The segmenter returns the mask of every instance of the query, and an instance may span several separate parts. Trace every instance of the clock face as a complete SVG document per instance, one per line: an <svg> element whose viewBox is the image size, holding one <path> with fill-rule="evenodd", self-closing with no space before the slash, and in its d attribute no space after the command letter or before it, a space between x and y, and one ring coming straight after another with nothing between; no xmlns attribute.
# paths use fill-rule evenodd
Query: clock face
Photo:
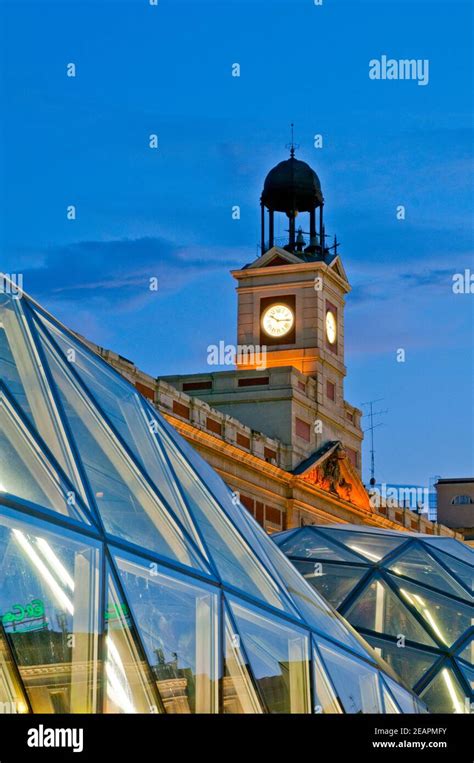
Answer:
<svg viewBox="0 0 474 763"><path fill-rule="evenodd" d="M329 344L335 344L337 336L337 326L336 319L334 313L329 309L326 314L326 334Z"/></svg>
<svg viewBox="0 0 474 763"><path fill-rule="evenodd" d="M262 313L261 324L264 331L269 337L283 337L290 332L294 324L294 314L288 305L278 303L270 306Z"/></svg>

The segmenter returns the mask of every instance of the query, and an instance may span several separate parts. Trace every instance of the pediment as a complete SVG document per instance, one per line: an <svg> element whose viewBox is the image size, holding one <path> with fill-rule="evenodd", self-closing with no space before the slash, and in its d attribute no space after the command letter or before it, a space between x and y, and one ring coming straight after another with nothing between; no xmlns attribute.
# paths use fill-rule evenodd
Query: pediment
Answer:
<svg viewBox="0 0 474 763"><path fill-rule="evenodd" d="M304 461L294 470L294 474L304 481L356 505L361 508L372 510L367 492L358 472L351 463L341 442L333 441L326 444Z"/></svg>
<svg viewBox="0 0 474 763"><path fill-rule="evenodd" d="M301 259L297 256L280 247L274 246L260 257L249 265L247 269L270 267L281 265L301 264Z"/></svg>

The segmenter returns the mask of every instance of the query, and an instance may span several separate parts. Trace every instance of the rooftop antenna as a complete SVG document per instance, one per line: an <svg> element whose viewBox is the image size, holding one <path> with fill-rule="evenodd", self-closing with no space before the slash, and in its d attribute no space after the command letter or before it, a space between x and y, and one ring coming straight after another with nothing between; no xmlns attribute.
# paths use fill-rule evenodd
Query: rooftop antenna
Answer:
<svg viewBox="0 0 474 763"><path fill-rule="evenodd" d="M368 406L368 411L365 415L369 416L370 425L363 431L365 432L370 431L371 435L371 472L370 485L373 486L376 484L375 473L375 459L374 436L374 429L384 425L382 421L374 424L374 418L379 415L383 415L389 411L387 409L383 410L374 411L373 406L385 398L379 398L360 404L363 406Z"/></svg>
<svg viewBox="0 0 474 763"><path fill-rule="evenodd" d="M295 153L295 149L300 148L299 144L295 144L294 141L294 123L292 122L290 126L291 128L291 142L287 144L286 145L285 147L290 149L290 157L293 158Z"/></svg>

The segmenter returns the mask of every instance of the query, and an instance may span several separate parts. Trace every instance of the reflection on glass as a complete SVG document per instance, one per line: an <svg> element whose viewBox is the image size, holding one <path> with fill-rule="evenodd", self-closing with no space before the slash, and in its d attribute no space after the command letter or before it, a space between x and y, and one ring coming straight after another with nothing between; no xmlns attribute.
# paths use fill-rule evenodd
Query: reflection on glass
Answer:
<svg viewBox="0 0 474 763"><path fill-rule="evenodd" d="M355 714L364 713L378 713L382 712L380 699L378 677L377 671L357 660L348 658L346 654L319 642L318 647L337 693L339 700L347 713Z"/></svg>
<svg viewBox="0 0 474 763"><path fill-rule="evenodd" d="M383 686L383 697L385 708L385 712L389 714L400 714L400 710L386 688L385 683Z"/></svg>
<svg viewBox="0 0 474 763"><path fill-rule="evenodd" d="M343 543L351 550L372 562L376 562L380 561L387 555L397 548L408 540L402 534L400 537L378 534L371 534L358 531L352 531L333 530L333 538Z"/></svg>
<svg viewBox="0 0 474 763"><path fill-rule="evenodd" d="M18 415L10 401L0 388L0 490L53 510L61 514L79 519L83 516L75 510L76 500L73 496L74 492L60 476Z"/></svg>
<svg viewBox="0 0 474 763"><path fill-rule="evenodd" d="M341 714L342 710L340 705L336 698L335 694L317 651L314 648L313 653L314 685L315 685L315 712L325 714Z"/></svg>
<svg viewBox="0 0 474 763"><path fill-rule="evenodd" d="M263 712L243 656L240 637L233 628L229 617L226 612L225 617L225 645L223 691L223 712L234 714L250 713L257 714Z"/></svg>
<svg viewBox="0 0 474 763"><path fill-rule="evenodd" d="M396 674L401 678L404 683L412 688L426 673L441 656L437 653L432 654L428 652L424 652L420 649L414 649L406 645L402 648L398 647L397 642L385 641L380 639L368 638L369 642L379 651L380 655L393 669Z"/></svg>
<svg viewBox="0 0 474 763"><path fill-rule="evenodd" d="M28 524L17 518L15 514L4 509L0 527L0 546L3 551L0 564L0 611L3 628L11 647L34 712L44 713L63 712L88 713L97 712L98 660L98 648L99 546L91 541L79 539L71 534L64 535L46 530L44 525L29 520Z"/></svg>
<svg viewBox="0 0 474 763"><path fill-rule="evenodd" d="M45 349L67 418L80 452L87 476L95 495L97 505L107 531L191 567L203 568L193 549L186 541L181 529L162 504L140 472L129 460L121 445L113 436L106 422L100 415L88 397L75 381L69 370L65 361L60 360L53 349L45 341Z"/></svg>
<svg viewBox="0 0 474 763"><path fill-rule="evenodd" d="M234 619L255 679L264 698L270 713L310 713L309 678L309 648L307 634L296 626L290 625L263 611L245 606L233 597L228 599Z"/></svg>
<svg viewBox="0 0 474 763"><path fill-rule="evenodd" d="M294 566L313 587L334 607L339 607L347 596L366 573L367 569L328 563L324 561L318 562L310 562L294 561Z"/></svg>
<svg viewBox="0 0 474 763"><path fill-rule="evenodd" d="M1 628L0 629L0 714L21 714L29 712L28 704L15 671L14 665Z"/></svg>
<svg viewBox="0 0 474 763"><path fill-rule="evenodd" d="M107 608L105 614L105 676L106 684L104 713L159 713L158 701L154 693L150 669L145 659L141 655L135 631L127 604L120 594L109 570L107 578L108 584Z"/></svg>
<svg viewBox="0 0 474 763"><path fill-rule="evenodd" d="M344 561L360 561L359 557L343 547L336 544L332 543L311 527L304 527L293 536L285 540L281 543L278 543L286 555L319 560Z"/></svg>
<svg viewBox="0 0 474 763"><path fill-rule="evenodd" d="M157 565L141 563L132 556L117 554L116 559L123 587L140 633L164 708L168 713L213 713L218 711L217 648L217 592L212 588L164 569L158 570Z"/></svg>
<svg viewBox="0 0 474 763"><path fill-rule="evenodd" d="M428 553L412 545L406 552L389 565L389 569L398 575L409 577L422 584L425 583L429 586L440 589L440 590L458 597L465 598L469 596L463 587L458 584L454 578L449 575Z"/></svg>
<svg viewBox="0 0 474 763"><path fill-rule="evenodd" d="M457 714L463 714L470 711L469 707L469 703L467 703L462 689L451 671L444 667L429 685L425 691L421 694L421 698L428 706L431 713L444 712L451 712Z"/></svg>
<svg viewBox="0 0 474 763"><path fill-rule="evenodd" d="M134 455L144 468L171 508L178 516L203 552L200 540L195 531L187 510L165 463L159 441L154 435L158 426L157 412L147 408L137 391L102 360L89 352L77 341L42 316L41 321L57 342L65 357L70 358L73 351L74 368Z"/></svg>
<svg viewBox="0 0 474 763"><path fill-rule="evenodd" d="M397 637L401 634L408 640L435 646L435 643L429 636L415 618L385 583L380 580L374 580L360 595L344 616L356 627L362 627L382 634L385 633Z"/></svg>
<svg viewBox="0 0 474 763"><path fill-rule="evenodd" d="M471 626L473 613L472 606L454 600L404 581L399 583L400 592L403 597L411 606L415 608L431 628L439 642L443 645L450 646Z"/></svg>

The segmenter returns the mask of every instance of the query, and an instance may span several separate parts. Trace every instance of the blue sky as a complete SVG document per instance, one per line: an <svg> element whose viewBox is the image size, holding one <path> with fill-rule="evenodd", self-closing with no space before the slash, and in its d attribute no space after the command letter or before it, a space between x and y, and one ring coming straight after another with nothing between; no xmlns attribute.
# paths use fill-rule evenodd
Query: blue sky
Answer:
<svg viewBox="0 0 474 763"><path fill-rule="evenodd" d="M147 372L158 375L206 370L206 347L221 340L235 342L236 307L234 285L228 271L254 259L259 238L259 197L266 172L286 155L290 121L294 121L299 155L316 169L324 190L326 230L339 236L344 263L353 287L346 309L346 398L354 404L382 396L388 412L376 434L378 481L426 484L430 476L471 476L473 472L473 295L453 295L452 274L474 268L472 230L472 5L459 2L374 2L325 0L320 8L310 0L169 1L152 8L147 0L78 2L3 2L1 8L1 92L4 105L0 143L2 216L0 220L1 270L24 273L25 289L74 329L129 358ZM367 63L383 54L396 58L430 59L429 84L423 87L412 81L371 81ZM147 290L149 276L159 277L159 293ZM149 134L158 133L159 150L148 148ZM67 205L77 206L77 220L66 220ZM78 76L66 78L66 64L75 62ZM313 147L313 134L323 133L324 148ZM241 206L241 220L231 220L231 206ZM394 211L403 204L407 219L398 222ZM396 363L396 349L406 350L406 363ZM233 79L230 66L238 61L242 76ZM365 477L370 463L365 450Z"/></svg>

